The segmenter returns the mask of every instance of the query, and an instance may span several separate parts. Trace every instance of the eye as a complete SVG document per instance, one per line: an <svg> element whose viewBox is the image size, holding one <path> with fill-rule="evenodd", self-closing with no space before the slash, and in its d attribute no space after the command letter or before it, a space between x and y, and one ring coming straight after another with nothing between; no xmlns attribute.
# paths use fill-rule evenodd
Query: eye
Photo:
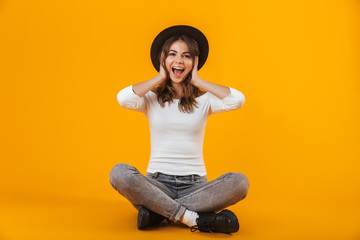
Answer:
<svg viewBox="0 0 360 240"><path fill-rule="evenodd" d="M189 55L185 55L186 58L191 58L191 56Z"/></svg>
<svg viewBox="0 0 360 240"><path fill-rule="evenodd" d="M174 53L169 53L169 56L174 56L176 54Z"/></svg>

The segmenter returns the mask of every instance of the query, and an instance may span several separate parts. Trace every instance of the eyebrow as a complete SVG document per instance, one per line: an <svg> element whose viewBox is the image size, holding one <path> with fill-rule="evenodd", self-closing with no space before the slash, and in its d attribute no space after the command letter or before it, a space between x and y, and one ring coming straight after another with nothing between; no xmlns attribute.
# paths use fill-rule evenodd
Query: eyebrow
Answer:
<svg viewBox="0 0 360 240"><path fill-rule="evenodd" d="M173 50L171 50L169 51L173 51L177 53L177 51ZM191 53L189 52L182 52L185 53Z"/></svg>

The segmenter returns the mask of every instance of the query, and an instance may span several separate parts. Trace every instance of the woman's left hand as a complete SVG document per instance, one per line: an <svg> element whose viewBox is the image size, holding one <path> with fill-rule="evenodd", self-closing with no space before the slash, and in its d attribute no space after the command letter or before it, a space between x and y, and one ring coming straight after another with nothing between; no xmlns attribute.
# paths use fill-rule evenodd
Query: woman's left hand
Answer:
<svg viewBox="0 0 360 240"><path fill-rule="evenodd" d="M192 70L192 77L190 82L192 82L190 83L196 86L196 84L200 78L199 79L198 72L198 56L195 56L195 60L193 69Z"/></svg>

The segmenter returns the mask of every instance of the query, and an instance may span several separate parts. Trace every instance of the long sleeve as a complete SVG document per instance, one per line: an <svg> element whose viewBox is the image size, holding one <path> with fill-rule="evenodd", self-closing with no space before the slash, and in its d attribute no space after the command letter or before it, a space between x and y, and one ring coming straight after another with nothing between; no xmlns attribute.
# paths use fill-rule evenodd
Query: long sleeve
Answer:
<svg viewBox="0 0 360 240"><path fill-rule="evenodd" d="M229 95L222 99L220 99L214 95L211 94L210 105L210 114L224 112L238 109L244 105L245 101L245 97L243 93L233 88L229 87L231 92Z"/></svg>
<svg viewBox="0 0 360 240"><path fill-rule="evenodd" d="M140 112L146 113L147 109L145 96L141 97L136 94L135 93L132 89L132 85L131 85L119 91L119 93L117 95L117 100L120 105L125 108L133 110Z"/></svg>

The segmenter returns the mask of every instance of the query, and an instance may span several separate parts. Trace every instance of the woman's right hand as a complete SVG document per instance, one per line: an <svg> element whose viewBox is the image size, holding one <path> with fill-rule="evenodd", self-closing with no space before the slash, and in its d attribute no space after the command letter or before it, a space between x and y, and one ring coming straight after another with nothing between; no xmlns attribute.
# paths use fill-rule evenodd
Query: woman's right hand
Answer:
<svg viewBox="0 0 360 240"><path fill-rule="evenodd" d="M160 63L160 65L159 74L155 77L146 81L135 84L133 84L132 89L136 95L140 96L138 97L143 97L145 94L151 90L152 90L162 83L166 81L167 77L167 75L166 71ZM163 59L165 54L163 52L161 55L162 60Z"/></svg>
<svg viewBox="0 0 360 240"><path fill-rule="evenodd" d="M167 79L167 75L165 70L163 66L162 65L163 60L165 56L164 52L161 53L160 62L160 69L159 74L158 76L163 80L161 81L165 81Z"/></svg>

